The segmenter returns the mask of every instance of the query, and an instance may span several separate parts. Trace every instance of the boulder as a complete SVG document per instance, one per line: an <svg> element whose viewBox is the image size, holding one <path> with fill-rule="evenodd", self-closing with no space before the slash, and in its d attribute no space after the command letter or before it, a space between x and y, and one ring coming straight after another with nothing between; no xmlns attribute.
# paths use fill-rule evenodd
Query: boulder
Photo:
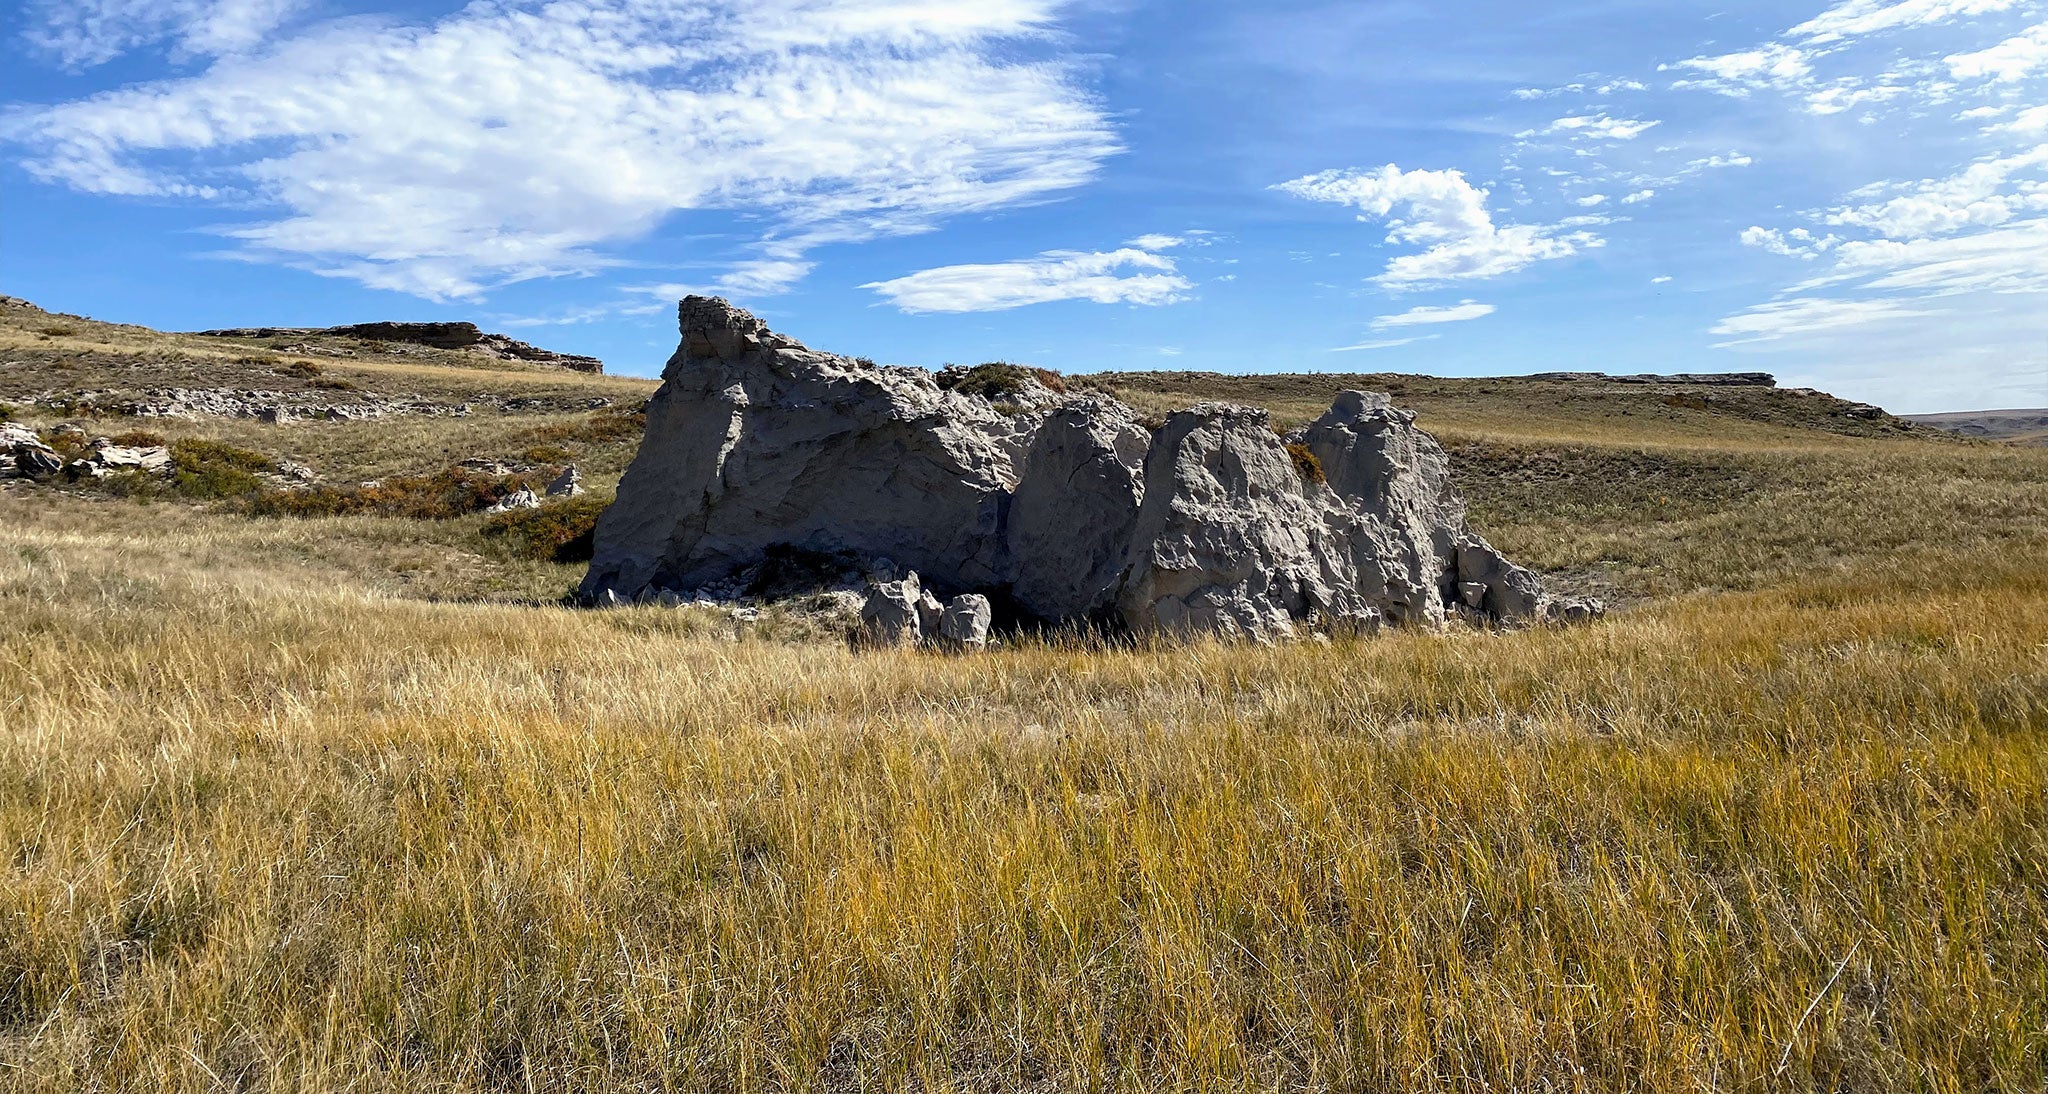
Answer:
<svg viewBox="0 0 2048 1094"><path fill-rule="evenodd" d="M1456 556L1457 577L1463 602L1469 607L1481 610L1495 618L1513 621L1534 620L1544 612L1545 596L1540 579L1532 572L1511 562L1480 538L1470 537L1459 544Z"/></svg>
<svg viewBox="0 0 2048 1094"><path fill-rule="evenodd" d="M167 447L159 446L133 447L117 446L103 439L94 443L88 461L109 472L126 471L157 473L169 471L172 456Z"/></svg>
<svg viewBox="0 0 2048 1094"><path fill-rule="evenodd" d="M580 473L573 465L565 468L546 488L546 497L574 497L583 493Z"/></svg>
<svg viewBox="0 0 2048 1094"><path fill-rule="evenodd" d="M486 510L490 514L499 514L513 511L539 508L542 502L530 489L522 488L513 492ZM639 598L635 596L625 598L630 600Z"/></svg>
<svg viewBox="0 0 2048 1094"><path fill-rule="evenodd" d="M924 634L920 601L925 597L918 574L912 573L901 580L872 583L860 613L863 636L873 644L887 646L915 645Z"/></svg>
<svg viewBox="0 0 2048 1094"><path fill-rule="evenodd" d="M1546 600L1537 576L1505 560L1470 531L1441 446L1383 396L1344 391L1317 422L1281 438L1264 410L1213 403L1174 414L1154 432L1128 406L1098 395L1068 395L1035 371L1007 365L932 374L813 351L722 300L692 296L678 306L681 343L648 407L644 441L595 531L594 559L580 590L586 602L745 587L778 560L829 560L835 572L869 575L862 626L892 644L948 635L943 597L977 596L994 615L1175 634L1225 634L1263 640L1328 629L1369 630L1385 621L1430 626L1459 611L1507 619L1541 618Z"/></svg>
<svg viewBox="0 0 2048 1094"><path fill-rule="evenodd" d="M976 594L964 594L953 599L946 607L936 634L943 644L959 649L978 650L986 648L993 617L992 606L987 597Z"/></svg>

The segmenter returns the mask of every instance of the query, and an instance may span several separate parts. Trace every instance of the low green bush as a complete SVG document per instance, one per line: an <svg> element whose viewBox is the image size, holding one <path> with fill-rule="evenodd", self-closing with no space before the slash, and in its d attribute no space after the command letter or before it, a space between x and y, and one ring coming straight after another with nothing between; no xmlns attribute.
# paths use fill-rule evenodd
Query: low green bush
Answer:
<svg viewBox="0 0 2048 1094"><path fill-rule="evenodd" d="M516 510L492 516L485 523L481 533L488 538L502 540L512 552L521 557L560 563L588 562L593 555L594 531L598 519L612 499L608 496L586 494L571 498L550 501L536 509Z"/></svg>
<svg viewBox="0 0 2048 1094"><path fill-rule="evenodd" d="M1055 393L1064 393L1067 389L1064 378L1052 370L999 361L986 363L968 370L957 379L948 378L941 383L950 383L950 389L958 393L992 399L1018 395L1027 390L1033 380Z"/></svg>
<svg viewBox="0 0 2048 1094"><path fill-rule="evenodd" d="M545 473L493 476L457 467L426 476L396 477L365 486L325 486L263 491L253 499L251 510L255 516L316 517L364 514L427 520L454 519L484 510L523 488L541 492L549 476Z"/></svg>

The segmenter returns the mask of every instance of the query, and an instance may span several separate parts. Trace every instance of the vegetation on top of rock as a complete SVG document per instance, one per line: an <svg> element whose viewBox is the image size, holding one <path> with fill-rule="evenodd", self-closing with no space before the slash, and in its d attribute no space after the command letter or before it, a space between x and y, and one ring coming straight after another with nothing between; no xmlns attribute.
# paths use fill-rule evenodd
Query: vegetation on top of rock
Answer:
<svg viewBox="0 0 2048 1094"><path fill-rule="evenodd" d="M940 374L939 383L941 387L961 394L993 399L1015 396L1027 392L1034 381L1054 393L1066 393L1067 387L1064 378L1051 370L996 360L970 368Z"/></svg>

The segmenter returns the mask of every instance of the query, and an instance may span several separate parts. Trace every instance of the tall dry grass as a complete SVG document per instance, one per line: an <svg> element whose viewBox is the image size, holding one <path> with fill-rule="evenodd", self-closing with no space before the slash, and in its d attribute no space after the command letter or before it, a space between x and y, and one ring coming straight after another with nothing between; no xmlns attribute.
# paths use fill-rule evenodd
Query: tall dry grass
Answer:
<svg viewBox="0 0 2048 1094"><path fill-rule="evenodd" d="M19 1090L1674 1089L2035 1090L2048 1069L2048 583L2036 559L1961 552L1771 592L1672 599L1585 630L1395 636L1328 647L1019 648L975 659L734 640L687 612L593 612L403 601L313 582L54 552L17 528L0 563L0 845L0 1084Z"/></svg>

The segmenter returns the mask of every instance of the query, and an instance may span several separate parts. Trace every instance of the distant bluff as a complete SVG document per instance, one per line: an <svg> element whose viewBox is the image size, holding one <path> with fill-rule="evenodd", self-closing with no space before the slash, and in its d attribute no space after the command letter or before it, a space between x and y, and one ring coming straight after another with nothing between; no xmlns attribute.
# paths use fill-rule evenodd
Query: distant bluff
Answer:
<svg viewBox="0 0 2048 1094"><path fill-rule="evenodd" d="M1553 603L1535 574L1506 560L1469 528L1441 446L1383 396L1348 391L1313 425L1281 436L1264 410L1211 402L1147 425L1131 407L1099 395L1058 391L1059 380L1010 366L934 374L813 351L723 300L692 296L679 304L681 342L650 405L644 442L596 531L594 559L580 592L591 603L692 597L704 590L730 590L800 563L827 580L852 574L879 586L911 572L940 596L984 595L1015 619L1100 625L1133 631L1277 638L1322 628L1439 623L1456 613L1511 621L1591 613L1590 602Z"/></svg>
<svg viewBox="0 0 2048 1094"><path fill-rule="evenodd" d="M487 333L471 322L380 322L321 328L262 327L221 329L196 332L203 337L250 338L334 337L422 346L437 349L466 351L493 358L552 365L586 373L602 373L604 364L598 358L555 352L500 334Z"/></svg>

